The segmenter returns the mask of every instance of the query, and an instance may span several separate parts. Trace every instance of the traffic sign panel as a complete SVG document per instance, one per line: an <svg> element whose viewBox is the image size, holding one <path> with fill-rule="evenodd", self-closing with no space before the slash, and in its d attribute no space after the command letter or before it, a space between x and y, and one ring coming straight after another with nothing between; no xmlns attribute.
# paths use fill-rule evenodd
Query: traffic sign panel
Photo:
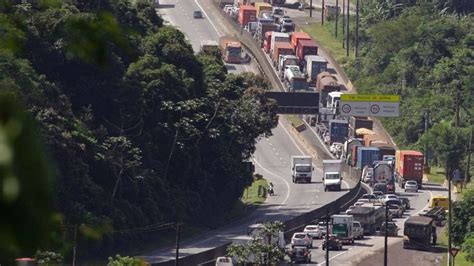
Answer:
<svg viewBox="0 0 474 266"><path fill-rule="evenodd" d="M399 117L399 105L400 97L397 95L370 95L348 94L341 94L340 110L341 116L370 116L393 117Z"/></svg>
<svg viewBox="0 0 474 266"><path fill-rule="evenodd" d="M459 248L451 248L450 251L449 251L452 256L455 257L460 250Z"/></svg>

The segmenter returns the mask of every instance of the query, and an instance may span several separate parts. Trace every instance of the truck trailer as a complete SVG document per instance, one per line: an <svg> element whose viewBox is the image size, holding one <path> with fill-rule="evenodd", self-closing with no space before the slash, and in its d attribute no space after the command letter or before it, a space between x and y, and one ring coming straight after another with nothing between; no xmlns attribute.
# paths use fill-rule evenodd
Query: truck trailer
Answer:
<svg viewBox="0 0 474 266"><path fill-rule="evenodd" d="M342 177L342 160L323 160L323 176L322 178L325 192L326 191L331 190L335 190L340 191L341 189Z"/></svg>
<svg viewBox="0 0 474 266"><path fill-rule="evenodd" d="M411 216L405 221L404 226L404 231L403 248L406 249L424 250L427 251L431 249L431 242L433 234L436 234L436 228L433 224L433 219L429 217L421 216Z"/></svg>
<svg viewBox="0 0 474 266"><path fill-rule="evenodd" d="M422 188L423 171L424 163L424 158L423 153L418 151L408 150L397 150L395 155L396 159L396 171L397 175L398 183L401 188L404 188L406 181L411 180L417 181L419 190Z"/></svg>

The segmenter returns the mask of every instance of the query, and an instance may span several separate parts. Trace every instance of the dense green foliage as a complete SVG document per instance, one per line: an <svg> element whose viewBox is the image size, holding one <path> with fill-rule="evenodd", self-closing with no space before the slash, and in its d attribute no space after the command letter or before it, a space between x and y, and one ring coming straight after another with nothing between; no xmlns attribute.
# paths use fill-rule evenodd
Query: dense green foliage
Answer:
<svg viewBox="0 0 474 266"><path fill-rule="evenodd" d="M9 1L0 1L0 32L6 32L0 36L0 91L7 92L23 102L38 123L43 141L54 164L57 176L56 210L63 215L63 225L58 231L68 242L72 242L73 228L78 225L79 256L95 251L102 256L107 256L112 248L128 248L156 237L148 226L174 221L193 224L214 225L214 219L230 208L240 198L245 187L252 182L252 174L244 164L255 149L255 139L262 134L271 134L271 129L277 124L276 106L262 95L268 85L263 79L252 74L237 76L228 74L220 58L214 53L195 55L182 33L172 27L164 26L152 7L144 0L133 4L124 0L81 1L39 1L34 4L13 4ZM38 178L32 186L51 190L50 184ZM64 249L68 245L49 246L44 242L38 248L49 250ZM40 174L43 169L31 164L30 170ZM85 240L85 235L102 241ZM41 229L39 221L34 229Z"/></svg>
<svg viewBox="0 0 474 266"><path fill-rule="evenodd" d="M410 147L424 151L427 144L429 156L437 164L447 168L448 173L455 168L463 166L463 160L466 156L467 144L474 111L474 33L473 2L445 1L369 1L363 6L361 21L360 38L361 56L352 66L349 73L359 89L359 93L397 94L401 96L401 117L384 119L383 124L401 148ZM428 129L426 137L421 137L425 132L425 112L429 112ZM454 116L459 109L459 124Z"/></svg>
<svg viewBox="0 0 474 266"><path fill-rule="evenodd" d="M470 186L464 193L462 199L454 203L453 209L452 230L452 240L455 245L462 245L462 250L467 254L467 260L474 262L474 186Z"/></svg>

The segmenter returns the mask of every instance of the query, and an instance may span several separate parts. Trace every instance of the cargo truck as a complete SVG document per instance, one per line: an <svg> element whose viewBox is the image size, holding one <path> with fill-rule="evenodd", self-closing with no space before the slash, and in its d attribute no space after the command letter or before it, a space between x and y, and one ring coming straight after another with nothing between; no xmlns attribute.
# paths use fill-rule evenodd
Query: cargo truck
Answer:
<svg viewBox="0 0 474 266"><path fill-rule="evenodd" d="M263 48L265 53L270 53L271 44L272 36L272 35L274 31L269 31L265 33L265 35L263 43Z"/></svg>
<svg viewBox="0 0 474 266"><path fill-rule="evenodd" d="M361 169L366 166L371 167L373 166L374 162L374 161L378 161L381 160L380 155L380 151L378 148L374 147L359 147L357 150L357 157L356 168Z"/></svg>
<svg viewBox="0 0 474 266"><path fill-rule="evenodd" d="M343 92L338 91L335 91L328 93L326 107L333 110L338 114L339 114L339 105L341 97L341 94L342 96Z"/></svg>
<svg viewBox="0 0 474 266"><path fill-rule="evenodd" d="M431 249L432 239L432 235L436 233L436 228L433 224L433 219L429 217L419 216L411 216L405 221L404 226L404 231L403 248L406 249L424 250L427 251Z"/></svg>
<svg viewBox="0 0 474 266"><path fill-rule="evenodd" d="M257 9L254 7L250 5L241 5L239 9L239 13L238 20L240 24L241 25L245 27L250 22L256 22L257 20Z"/></svg>
<svg viewBox="0 0 474 266"><path fill-rule="evenodd" d="M380 228L382 224L385 220L385 207L380 204L372 203L364 203L363 205L355 207L354 209L348 211L347 213L353 216L355 221L359 221L364 229L364 234L373 235Z"/></svg>
<svg viewBox="0 0 474 266"><path fill-rule="evenodd" d="M293 54L293 51L291 45L287 42L278 42L274 44L274 48L272 52L272 57L273 65L275 66L278 64L279 56L285 54L285 55L289 55ZM273 46L273 42L272 40L272 44Z"/></svg>
<svg viewBox="0 0 474 266"><path fill-rule="evenodd" d="M341 86L338 82L337 78L332 74L328 72L325 71L320 73L316 76L316 88L320 95L320 103L321 103L323 107L327 107L328 95L329 93L341 90Z"/></svg>
<svg viewBox="0 0 474 266"><path fill-rule="evenodd" d="M374 165L373 169L373 177L374 183L384 183L388 184L389 182L393 182L393 166L387 161L379 161Z"/></svg>
<svg viewBox="0 0 474 266"><path fill-rule="evenodd" d="M299 40L311 40L311 38L307 33L303 32L294 32L292 33L291 34L291 44L296 51L296 48Z"/></svg>
<svg viewBox="0 0 474 266"><path fill-rule="evenodd" d="M222 55L224 62L229 63L241 63L242 59L241 55L242 53L242 49L241 44L237 39L232 37L224 36L219 39L219 47L222 53Z"/></svg>
<svg viewBox="0 0 474 266"><path fill-rule="evenodd" d="M340 214L342 215L332 215L331 217L333 221L332 222L332 234L337 236L343 243L348 243L353 244L354 242L354 236L353 225L354 219L353 215L344 215Z"/></svg>
<svg viewBox="0 0 474 266"><path fill-rule="evenodd" d="M340 191L341 189L342 177L342 160L323 160L323 177L322 177L324 189L326 191L331 190L335 190Z"/></svg>
<svg viewBox="0 0 474 266"><path fill-rule="evenodd" d="M401 188L404 188L406 181L411 180L415 180L418 184L418 188L421 189L422 187L423 172L424 162L424 158L423 153L418 151L408 150L397 150L395 155L396 159L396 165L395 167L397 175L398 183Z"/></svg>
<svg viewBox="0 0 474 266"><path fill-rule="evenodd" d="M297 41L296 51L296 55L300 61L304 66L304 62L305 56L310 55L317 55L318 53L318 47L314 41L310 39L310 40L305 39L301 39Z"/></svg>
<svg viewBox="0 0 474 266"><path fill-rule="evenodd" d="M307 81L305 77L302 73L297 65L289 65L285 67L284 76L285 81L288 83L288 87L289 91L293 92L294 91L304 90L308 90L308 85Z"/></svg>
<svg viewBox="0 0 474 266"><path fill-rule="evenodd" d="M280 71L283 74L284 71L286 66L293 65L298 65L298 61L295 55L279 55L278 65L277 65L276 69ZM281 76L283 76L282 74Z"/></svg>
<svg viewBox="0 0 474 266"><path fill-rule="evenodd" d="M330 145L335 142L344 143L347 137L348 133L348 121L344 120L330 120L329 123L329 130L330 142L327 144Z"/></svg>
<svg viewBox="0 0 474 266"><path fill-rule="evenodd" d="M298 183L302 180L308 183L311 183L312 173L314 169L312 165L312 157L310 156L293 156L291 157L292 165L292 179L293 183Z"/></svg>
<svg viewBox="0 0 474 266"><path fill-rule="evenodd" d="M255 7L257 11L257 17L261 17L261 12L264 11L269 11L271 14L273 7L272 9L272 5L267 3L261 2L257 2L259 3L255 3Z"/></svg>
<svg viewBox="0 0 474 266"><path fill-rule="evenodd" d="M352 137L359 138L363 138L363 135L358 135L356 131L357 131L357 129L363 128L371 130L373 129L373 121L366 117L355 116L351 116L349 120L349 135Z"/></svg>
<svg viewBox="0 0 474 266"><path fill-rule="evenodd" d="M306 65L305 68L305 73L307 76L310 82L314 87L316 84L317 75L328 70L327 69L328 62L325 57L314 55L305 56ZM337 84L339 89L341 87Z"/></svg>
<svg viewBox="0 0 474 266"><path fill-rule="evenodd" d="M270 52L273 53L274 47L275 46L277 42L284 43L288 43L288 45L291 49L292 50L290 54L293 54L293 50L289 42L290 42L290 38L288 33L274 32L272 32L270 46ZM279 57L275 58L278 59L278 58Z"/></svg>
<svg viewBox="0 0 474 266"><path fill-rule="evenodd" d="M270 42L271 40L271 33L272 31L276 31L278 25L272 23L272 24L257 23L257 27L254 36L261 45L263 48L265 45L265 40L269 40L266 37L268 32L270 35ZM271 43L269 42L268 42L269 44Z"/></svg>

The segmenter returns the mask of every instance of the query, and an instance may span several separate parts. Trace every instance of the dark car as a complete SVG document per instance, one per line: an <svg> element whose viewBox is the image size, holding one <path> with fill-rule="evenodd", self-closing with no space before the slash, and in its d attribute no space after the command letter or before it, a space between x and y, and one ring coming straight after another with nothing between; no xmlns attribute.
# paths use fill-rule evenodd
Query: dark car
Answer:
<svg viewBox="0 0 474 266"><path fill-rule="evenodd" d="M193 18L198 19L204 18L203 17L202 12L200 11L194 11L193 14Z"/></svg>
<svg viewBox="0 0 474 266"><path fill-rule="evenodd" d="M395 222L388 222L387 225L387 235L390 236L397 237L398 235L398 231L400 230L396 224ZM383 235L385 234L385 228L386 222L383 222L380 230L380 234Z"/></svg>
<svg viewBox="0 0 474 266"><path fill-rule="evenodd" d="M373 189L374 193L376 191L380 191L384 194L387 194L387 187L386 183L376 183L375 185L374 183Z"/></svg>
<svg viewBox="0 0 474 266"><path fill-rule="evenodd" d="M303 246L296 246L292 248L290 256L291 260L291 262L299 262L310 263L311 261L311 250L307 248L309 247Z"/></svg>
<svg viewBox="0 0 474 266"><path fill-rule="evenodd" d="M405 206L401 200L397 199L390 199L385 202L385 204L390 205L395 205L399 206L402 210L403 213L405 210Z"/></svg>
<svg viewBox="0 0 474 266"><path fill-rule="evenodd" d="M330 250L341 250L342 248L342 244L341 240L337 238L337 237L333 235L329 235L328 238L329 241L327 242L329 243L327 246L326 241L326 239L325 238L322 244L322 249L325 250L326 248L326 247Z"/></svg>
<svg viewBox="0 0 474 266"><path fill-rule="evenodd" d="M400 197L399 198L399 199L402 203L404 205L404 209L407 210L409 210L411 208L410 204L410 200L408 198Z"/></svg>

